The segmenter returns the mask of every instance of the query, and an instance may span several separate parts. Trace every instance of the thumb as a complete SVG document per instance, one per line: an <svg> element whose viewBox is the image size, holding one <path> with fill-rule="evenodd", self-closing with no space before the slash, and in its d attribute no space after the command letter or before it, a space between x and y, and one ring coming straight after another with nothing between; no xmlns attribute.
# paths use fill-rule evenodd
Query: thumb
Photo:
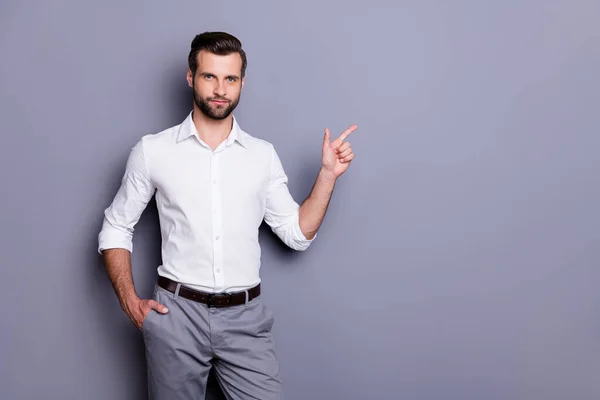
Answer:
<svg viewBox="0 0 600 400"><path fill-rule="evenodd" d="M168 311L167 307L161 304L154 300L150 300L148 304L151 308L159 312L164 314L168 312Z"/></svg>
<svg viewBox="0 0 600 400"><path fill-rule="evenodd" d="M330 144L330 132L328 128L325 128L325 132L324 139L323 148L327 148Z"/></svg>

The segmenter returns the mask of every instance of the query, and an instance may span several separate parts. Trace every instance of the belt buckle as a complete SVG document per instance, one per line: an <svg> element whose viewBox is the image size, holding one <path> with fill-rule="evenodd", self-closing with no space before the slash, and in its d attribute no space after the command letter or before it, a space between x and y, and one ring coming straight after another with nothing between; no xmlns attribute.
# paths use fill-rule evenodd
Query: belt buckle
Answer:
<svg viewBox="0 0 600 400"><path fill-rule="evenodd" d="M208 307L221 307L230 305L232 300L232 293L210 293L207 298L207 303ZM215 298L228 298L226 299L228 300L223 303L217 304L213 304L213 299Z"/></svg>

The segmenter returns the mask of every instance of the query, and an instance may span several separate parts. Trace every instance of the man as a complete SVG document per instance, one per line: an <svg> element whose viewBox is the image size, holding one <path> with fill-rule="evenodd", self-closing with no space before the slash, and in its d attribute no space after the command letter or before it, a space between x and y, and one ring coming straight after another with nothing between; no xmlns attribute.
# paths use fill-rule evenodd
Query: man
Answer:
<svg viewBox="0 0 600 400"><path fill-rule="evenodd" d="M107 209L99 237L99 252L103 255L108 274L124 311L143 334L146 351L150 398L160 400L203 399L210 368L214 367L217 379L227 399L276 399L282 396L281 380L271 332L274 316L261 300L259 271L261 250L258 241L258 229L263 219L283 242L295 250L304 251L314 241L329 204L336 179L347 170L354 155L346 137L357 128L353 125L332 142L326 128L322 149L322 165L311 193L300 207L293 199L287 187L287 178L273 145L242 131L232 113L238 104L245 79L246 55L238 39L224 32L205 32L192 39L187 80L193 91L193 109L182 123L158 133L143 136L131 150L119 191ZM162 264L158 268L159 277L151 299L141 299L137 296L132 279L130 259L134 226L153 194L156 198L162 239Z"/></svg>

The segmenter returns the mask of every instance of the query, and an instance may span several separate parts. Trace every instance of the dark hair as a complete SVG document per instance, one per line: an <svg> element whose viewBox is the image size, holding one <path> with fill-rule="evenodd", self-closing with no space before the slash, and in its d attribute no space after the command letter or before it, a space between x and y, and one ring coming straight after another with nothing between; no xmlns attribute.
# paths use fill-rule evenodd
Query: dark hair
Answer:
<svg viewBox="0 0 600 400"><path fill-rule="evenodd" d="M242 64L241 77L244 77L247 65L246 53L242 48L241 41L234 36L225 32L205 32L195 36L191 43L191 49L188 58L188 64L193 76L196 74L197 66L197 56L200 51L204 50L217 55L227 55L238 52L242 59Z"/></svg>

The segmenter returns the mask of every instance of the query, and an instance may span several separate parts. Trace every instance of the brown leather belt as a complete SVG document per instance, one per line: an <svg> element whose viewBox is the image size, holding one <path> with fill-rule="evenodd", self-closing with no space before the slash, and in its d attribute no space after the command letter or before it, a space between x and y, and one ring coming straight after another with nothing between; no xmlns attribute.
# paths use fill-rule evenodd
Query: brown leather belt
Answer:
<svg viewBox="0 0 600 400"><path fill-rule="evenodd" d="M181 285L179 291L178 296L184 298L208 305L210 307L225 307L244 304L259 296L260 294L260 283L258 285L245 291L230 293L211 293L199 291ZM158 285L171 293L175 293L178 283L165 277L159 276L158 281ZM246 298L246 291L248 295Z"/></svg>

